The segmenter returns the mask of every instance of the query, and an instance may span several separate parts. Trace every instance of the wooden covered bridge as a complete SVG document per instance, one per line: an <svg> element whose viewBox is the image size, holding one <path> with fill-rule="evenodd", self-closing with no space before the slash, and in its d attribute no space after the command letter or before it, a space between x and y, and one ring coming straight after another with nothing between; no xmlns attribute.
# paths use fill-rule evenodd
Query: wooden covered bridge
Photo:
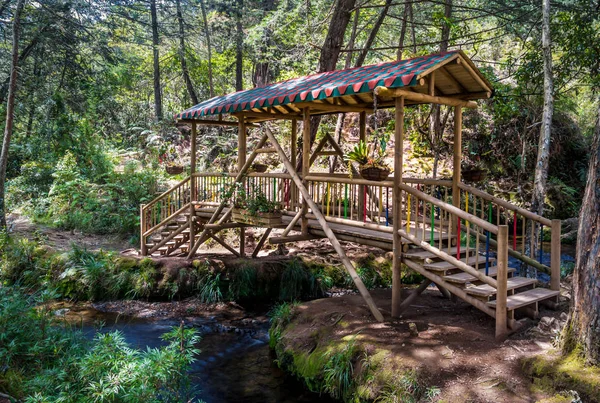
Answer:
<svg viewBox="0 0 600 403"><path fill-rule="evenodd" d="M397 317L433 281L446 296L460 298L496 319L496 338L502 339L517 327L514 314L517 309L536 316L539 302L556 304L559 293L560 257L560 220L551 221L461 182L462 132L462 108L478 108L474 100L490 98L492 86L463 52L455 51L351 69L321 73L209 99L177 115L178 121L191 124L191 175L149 203L141 206L141 251L143 255L185 253L191 259L202 244L211 238L236 255L244 255L244 228L251 225L232 219L233 202L224 195L235 186L260 190L269 200L279 202L283 211L282 222L274 226L284 229L272 233L270 224L253 252L253 258L267 241L275 244L328 237L376 320L383 321L383 317L344 251L344 241L379 247L393 252L392 316ZM320 157L334 155L344 156L342 148L329 133L311 145L311 116L352 112L360 113L360 140L367 140L366 116L378 108L395 108L394 161L393 176L383 181L366 180L357 173L320 173L311 171L311 166ZM447 105L454 108L453 180L422 179L403 177L404 112L407 107L421 104ZM196 172L196 143L197 125L238 126L238 163L236 173ZM527 228L538 234L545 227L551 230L551 257L545 261L522 242ZM550 274L551 280L545 289L536 279L516 276L514 267L509 267L509 255L525 264ZM425 277L425 281L403 301L400 293L401 263ZM284 165L284 172L252 173L250 169L258 154L275 153ZM290 120L291 134L284 148L263 121ZM220 230L239 227L241 233L239 251L227 244L219 235ZM252 151L247 149L247 130L260 130L262 136ZM297 149L298 121L302 123L301 151ZM235 118L226 121L224 114Z"/></svg>

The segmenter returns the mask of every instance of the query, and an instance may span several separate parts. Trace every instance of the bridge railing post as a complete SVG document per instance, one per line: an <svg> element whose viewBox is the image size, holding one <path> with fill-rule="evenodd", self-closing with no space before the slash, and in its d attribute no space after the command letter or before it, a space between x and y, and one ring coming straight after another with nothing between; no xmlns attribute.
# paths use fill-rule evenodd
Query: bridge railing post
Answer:
<svg viewBox="0 0 600 403"><path fill-rule="evenodd" d="M508 225L498 225L497 244L497 278L496 301L496 338L498 341L502 341L508 333L507 324L507 289L508 267Z"/></svg>
<svg viewBox="0 0 600 403"><path fill-rule="evenodd" d="M557 219L553 219L551 226L551 289L554 291L560 291L560 273L561 251L561 243L560 239L561 235L561 221Z"/></svg>

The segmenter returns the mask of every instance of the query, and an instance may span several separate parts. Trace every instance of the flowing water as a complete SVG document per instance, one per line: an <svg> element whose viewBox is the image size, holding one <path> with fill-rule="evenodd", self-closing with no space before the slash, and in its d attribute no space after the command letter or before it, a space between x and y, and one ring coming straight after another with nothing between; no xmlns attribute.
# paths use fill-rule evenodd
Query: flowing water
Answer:
<svg viewBox="0 0 600 403"><path fill-rule="evenodd" d="M333 402L326 397L307 391L299 381L280 370L274 363L274 357L268 346L268 323L255 323L245 327L231 327L222 325L215 319L203 319L186 318L186 325L195 327L203 337L198 346L201 351L190 372L193 385L197 391L197 397L207 403L235 402L260 403L276 402L287 403ZM70 312L69 316L78 318L87 337L91 338L98 332L121 331L131 347L142 349L149 347L157 347L167 344L159 337L175 326L179 326L180 321L175 319L150 319L121 316L88 308ZM98 323L103 323L102 328L98 327Z"/></svg>

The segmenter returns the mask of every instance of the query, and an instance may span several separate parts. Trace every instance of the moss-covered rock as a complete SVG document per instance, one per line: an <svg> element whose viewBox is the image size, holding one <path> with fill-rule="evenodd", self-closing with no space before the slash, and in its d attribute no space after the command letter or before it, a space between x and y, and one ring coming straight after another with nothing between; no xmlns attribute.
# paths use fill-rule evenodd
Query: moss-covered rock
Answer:
<svg viewBox="0 0 600 403"><path fill-rule="evenodd" d="M584 360L581 355L581 350L576 348L569 354L564 356L557 353L549 355L540 355L528 358L523 361L523 368L525 372L532 376L533 380L532 388L538 392L550 394L554 394L561 391L576 391L584 402L600 402L600 368L593 366L586 365ZM558 393L551 399L561 399L563 395ZM559 402L563 400L549 400L548 402L558 401Z"/></svg>

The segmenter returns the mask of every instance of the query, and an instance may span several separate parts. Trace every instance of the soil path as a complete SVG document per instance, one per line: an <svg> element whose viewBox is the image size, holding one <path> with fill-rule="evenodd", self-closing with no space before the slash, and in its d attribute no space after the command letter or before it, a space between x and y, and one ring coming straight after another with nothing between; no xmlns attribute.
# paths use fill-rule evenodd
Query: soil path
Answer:
<svg viewBox="0 0 600 403"><path fill-rule="evenodd" d="M434 401L447 402L534 402L544 397L535 392L530 378L523 373L520 362L522 358L547 352L552 348L552 334L540 331L538 327L526 327L524 331L513 335L503 343L497 343L494 338L494 320L463 301L453 302L444 298L434 289L427 289L398 320L391 320L388 309L391 298L391 290L374 290L371 295L386 317L386 323L378 323L373 320L360 295L350 295L307 302L298 307L299 313L284 333L283 343L296 351L311 351L319 346L347 342L347 336L357 335L356 340L368 355L387 350L387 370L396 371L408 368L419 368L427 384L439 388L441 393ZM543 310L541 316L559 317L562 312ZM418 336L412 335L408 326L412 323L417 324ZM406 288L406 296L411 291Z"/></svg>
<svg viewBox="0 0 600 403"><path fill-rule="evenodd" d="M103 250L122 251L133 247L130 240L120 235L108 234L109 235L87 234L77 231L67 231L49 227L40 224L34 223L27 217L16 213L11 213L8 218L10 232L19 237L29 239L36 239L40 240L46 245L58 251L66 251L72 249L74 244L80 247L93 251Z"/></svg>

